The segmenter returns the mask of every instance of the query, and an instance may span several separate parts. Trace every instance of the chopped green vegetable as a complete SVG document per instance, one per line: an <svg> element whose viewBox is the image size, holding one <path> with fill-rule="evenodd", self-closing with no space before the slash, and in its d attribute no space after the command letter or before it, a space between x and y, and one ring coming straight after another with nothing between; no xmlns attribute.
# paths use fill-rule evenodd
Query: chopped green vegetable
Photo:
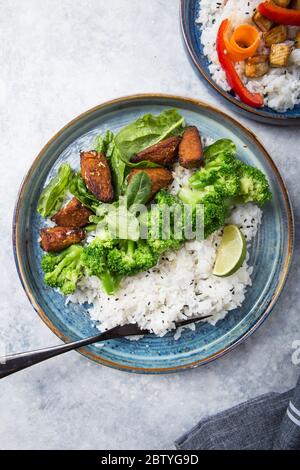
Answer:
<svg viewBox="0 0 300 470"><path fill-rule="evenodd" d="M114 248L115 244L115 240L102 240L96 237L94 241L86 247L84 249L82 259L83 263L89 274L97 276L101 280L104 291L109 295L115 293L119 285L121 279L120 276L112 274L109 270L107 264L107 257L109 252Z"/></svg>
<svg viewBox="0 0 300 470"><path fill-rule="evenodd" d="M258 169L250 166L242 162L235 157L236 148L233 142L228 139L221 139L205 149L205 161L204 166L200 170L195 172L189 180L190 186L183 187L179 194L180 199L186 204L190 204L195 207L198 204L203 204L204 208L204 235L205 237L222 226L229 214L229 210L231 205L236 202L252 202L262 205L272 198L268 182L264 174Z"/></svg>
<svg viewBox="0 0 300 470"><path fill-rule="evenodd" d="M146 242L142 240L137 241L125 240L127 241L120 242L118 247L114 247L108 254L107 260L110 271L116 274L124 276L124 275L129 276L136 274L139 272L146 271L157 264L158 260L158 256L154 254Z"/></svg>
<svg viewBox="0 0 300 470"><path fill-rule="evenodd" d="M44 279L45 283L51 287L58 288L62 294L67 295L72 294L76 289L77 283L82 276L84 271L82 259L83 247L79 245L73 245L58 254L48 253L42 258L41 264L42 268L45 273Z"/></svg>
<svg viewBox="0 0 300 470"><path fill-rule="evenodd" d="M240 185L241 189L239 195L241 196L244 203L251 202L257 203L261 206L265 204L267 201L271 200L272 196L268 182L264 174L258 169L241 162L239 168Z"/></svg>
<svg viewBox="0 0 300 470"><path fill-rule="evenodd" d="M122 193L123 194L125 174L126 165L122 159L120 152L115 142L114 134L108 130L103 136L99 136L96 138L95 147L96 151L100 152L105 154L109 162L110 168L112 173L115 195L117 199Z"/></svg>
<svg viewBox="0 0 300 470"><path fill-rule="evenodd" d="M204 238L206 238L214 232L220 229L224 224L227 218L230 214L229 207L226 203L203 203L204 215Z"/></svg>
<svg viewBox="0 0 300 470"><path fill-rule="evenodd" d="M84 229L87 233L95 231L97 227L97 224L95 224L91 223L84 227Z"/></svg>
<svg viewBox="0 0 300 470"><path fill-rule="evenodd" d="M103 220L101 224L105 231L106 226L111 238L118 238L122 240L132 240L136 241L140 238L140 234L139 223L137 218L134 213L127 209L125 205L121 204L111 208ZM97 234L98 232L98 226L97 228Z"/></svg>
<svg viewBox="0 0 300 470"><path fill-rule="evenodd" d="M164 190L160 190L155 197L155 204L136 215L140 206L148 203L151 192L151 181L147 173L141 171L132 177L128 184L126 177L131 167L152 167L159 166L148 161L135 164L130 162L132 156L172 135L181 135L184 129L184 118L175 110L168 110L156 116L148 114L128 125L115 135L110 131L96 138L95 149L106 155L111 169L117 200L110 204L101 203L88 189L80 173L73 174L69 165L62 165L57 174L45 189L39 202L38 210L41 215L48 216L57 210L67 189L85 206L95 213L89 218L90 224L86 227L86 231L96 231L96 237L93 242L86 246L74 245L58 254L46 254L42 260L42 268L45 273L45 283L60 290L63 294L67 295L75 291L78 280L86 273L97 276L101 280L104 291L109 295L117 291L122 277L134 275L154 267L158 262L162 254L170 250L179 250L185 241L190 239L188 232L191 228L193 238L201 215L204 226L203 234L204 239L223 226L229 214L233 203L237 201L252 202L262 205L272 197L267 179L261 171L236 159L236 146L230 139L221 139L204 149L204 166L193 173L188 185L182 187L177 197ZM241 249L235 251L235 259L231 256L228 263L224 256L217 266L215 275L227 275L239 266L245 254L245 242L234 227L233 232L239 237Z"/></svg>
<svg viewBox="0 0 300 470"><path fill-rule="evenodd" d="M43 217L50 217L57 212L60 208L64 198L68 186L72 171L69 164L62 164L58 170L57 174L51 180L48 184L43 190L38 203L37 210L39 214Z"/></svg>
<svg viewBox="0 0 300 470"><path fill-rule="evenodd" d="M151 180L147 173L143 172L139 172L134 175L130 181L126 189L125 196L127 199L127 207L130 208L139 204L143 204L147 203L150 197L151 191Z"/></svg>
<svg viewBox="0 0 300 470"><path fill-rule="evenodd" d="M128 166L135 167L156 167L156 164L149 162L129 163L132 156L172 135L181 135L183 131L184 119L176 110L172 109L171 110L167 110L156 116L148 114L140 118L122 129L115 137L115 141L117 146L120 151L121 157Z"/></svg>
<svg viewBox="0 0 300 470"><path fill-rule="evenodd" d="M206 238L212 233L220 228L224 223L229 214L229 208L227 203L222 197L222 193L219 188L212 186L208 186L201 190L194 190L188 187L185 187L180 191L179 196L184 203L192 205L194 221L193 226L195 230L196 226L197 205L202 205L203 211L204 238Z"/></svg>
<svg viewBox="0 0 300 470"><path fill-rule="evenodd" d="M155 199L156 205L151 207L151 209L148 213L148 235L147 242L153 252L158 256L169 250L179 250L185 240L183 232L184 225L183 214L183 207L181 202L177 197L170 194L163 190L162 190L157 193ZM165 208L169 211L170 217L170 223L164 226L163 217ZM179 225L177 219L176 221L178 225L175 224L174 217L176 211L179 221Z"/></svg>
<svg viewBox="0 0 300 470"><path fill-rule="evenodd" d="M90 209L94 212L96 212L97 208L102 204L88 189L82 177L80 172L73 175L69 183L69 190L73 196L74 196L86 207Z"/></svg>
<svg viewBox="0 0 300 470"><path fill-rule="evenodd" d="M205 165L209 164L210 162L218 160L219 157L223 158L225 154L226 155L233 157L235 157L236 153L236 147L233 141L229 139L220 139L207 147L206 147L204 151Z"/></svg>
<svg viewBox="0 0 300 470"><path fill-rule="evenodd" d="M189 181L192 187L198 190L203 190L206 188L213 187L219 190L219 192L223 198L235 196L240 193L240 179L238 173L238 166L233 162L231 166L226 164L218 169L205 167L200 171L193 174Z"/></svg>
<svg viewBox="0 0 300 470"><path fill-rule="evenodd" d="M151 190L151 182L149 176L142 172L134 176L127 187L125 195L119 198L119 200L111 204L103 204L96 210L97 216L90 216L90 222L98 225L96 231L99 238L103 239L113 239L118 238L124 240L132 240L137 241L140 237L139 222L135 214L135 209L140 205L144 204L149 198Z"/></svg>
<svg viewBox="0 0 300 470"><path fill-rule="evenodd" d="M210 203L217 204L221 203L223 198L223 194L219 187L212 185L210 185L198 190L190 188L189 186L185 186L181 189L179 193L179 197L185 204L189 204L193 206L199 204L203 204Z"/></svg>
<svg viewBox="0 0 300 470"><path fill-rule="evenodd" d="M105 134L101 136L97 136L95 140L95 150L100 153L105 153L103 154L107 155L109 147L113 141L114 139L114 135L111 131L107 130Z"/></svg>
<svg viewBox="0 0 300 470"><path fill-rule="evenodd" d="M115 194L118 198L122 193L123 195L126 164L124 162L121 157L120 151L114 142L110 148L109 153L107 155L109 159L110 168L111 168L114 186Z"/></svg>

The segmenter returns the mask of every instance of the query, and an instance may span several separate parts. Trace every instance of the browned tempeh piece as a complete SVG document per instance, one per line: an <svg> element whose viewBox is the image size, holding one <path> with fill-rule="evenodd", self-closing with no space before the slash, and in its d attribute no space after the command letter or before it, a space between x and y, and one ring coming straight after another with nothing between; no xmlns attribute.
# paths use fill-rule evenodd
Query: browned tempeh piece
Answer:
<svg viewBox="0 0 300 470"><path fill-rule="evenodd" d="M152 199L155 194L160 190L170 185L173 181L173 177L171 171L164 168L147 168L143 169L132 169L128 177L129 182L133 176L138 173L144 172L150 177L152 186L151 189L151 194L150 198Z"/></svg>
<svg viewBox="0 0 300 470"><path fill-rule="evenodd" d="M110 202L113 200L114 196L111 173L109 165L106 157L104 154L93 151L86 152L81 152L80 156L81 160L81 173L87 187L97 199L103 202Z"/></svg>
<svg viewBox="0 0 300 470"><path fill-rule="evenodd" d="M183 135L182 140L179 147L179 161L180 165L186 168L196 168L201 166L203 158L203 150L202 146L201 139L198 129L194 126L189 126L185 131Z"/></svg>
<svg viewBox="0 0 300 470"><path fill-rule="evenodd" d="M157 144L147 148L131 158L131 162L136 163L143 161L150 161L161 165L168 166L172 164L176 159L178 155L178 150L181 138L177 136L173 136L164 140Z"/></svg>
<svg viewBox="0 0 300 470"><path fill-rule="evenodd" d="M52 221L54 221L58 226L74 228L78 228L83 227L89 223L89 218L91 214L92 216L92 211L82 205L80 201L74 197L70 202L52 217Z"/></svg>
<svg viewBox="0 0 300 470"><path fill-rule="evenodd" d="M55 227L53 228L45 228L41 229L41 240L40 244L42 249L47 252L59 252L74 244L81 242L85 238L86 234L84 230L79 228L61 227Z"/></svg>

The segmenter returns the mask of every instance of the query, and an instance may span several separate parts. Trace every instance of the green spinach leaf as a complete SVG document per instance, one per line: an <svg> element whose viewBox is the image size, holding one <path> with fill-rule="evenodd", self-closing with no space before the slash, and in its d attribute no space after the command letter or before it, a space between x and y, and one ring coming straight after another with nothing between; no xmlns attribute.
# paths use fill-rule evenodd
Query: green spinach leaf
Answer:
<svg viewBox="0 0 300 470"><path fill-rule="evenodd" d="M94 212L96 212L97 208L102 204L88 189L80 173L74 174L69 183L69 190L73 196L77 198L84 206L90 209Z"/></svg>
<svg viewBox="0 0 300 470"><path fill-rule="evenodd" d="M149 114L145 115L122 129L119 132L115 137L115 142L120 152L121 157L126 164L131 167L154 167L160 166L150 162L131 163L130 158L134 155L149 147L158 143L171 135L181 135L184 128L184 118L174 109L167 110L156 116Z"/></svg>
<svg viewBox="0 0 300 470"><path fill-rule="evenodd" d="M69 182L72 172L71 168L69 164L62 164L59 169L55 177L53 177L43 191L40 197L37 208L38 213L43 217L50 217L59 210L63 201Z"/></svg>
<svg viewBox="0 0 300 470"><path fill-rule="evenodd" d="M130 208L139 204L143 204L147 203L150 197L151 191L151 180L149 176L144 172L139 172L134 175L128 185L126 189L125 195L127 199L127 207Z"/></svg>
<svg viewBox="0 0 300 470"><path fill-rule="evenodd" d="M114 138L114 134L109 130L107 130L105 134L100 136L96 137L94 146L96 151L100 153L103 153L109 158L107 154L110 144L113 142Z"/></svg>
<svg viewBox="0 0 300 470"><path fill-rule="evenodd" d="M116 199L122 194L125 175L125 171L126 165L122 158L119 150L115 143L114 134L108 130L103 136L99 136L96 138L95 147L96 151L100 152L105 154L109 162L112 174L114 188Z"/></svg>

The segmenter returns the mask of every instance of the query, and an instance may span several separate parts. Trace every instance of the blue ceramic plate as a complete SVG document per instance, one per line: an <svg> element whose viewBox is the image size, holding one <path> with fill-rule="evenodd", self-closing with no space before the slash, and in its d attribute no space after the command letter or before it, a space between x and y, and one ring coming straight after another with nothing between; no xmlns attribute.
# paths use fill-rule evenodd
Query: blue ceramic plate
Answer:
<svg viewBox="0 0 300 470"><path fill-rule="evenodd" d="M300 124L300 105L296 105L293 109L285 112L277 112L267 107L257 109L244 104L231 94L223 90L214 82L208 69L209 63L208 59L203 53L203 46L200 40L201 33L200 26L195 23L198 17L201 0L181 0L180 18L181 22L181 28L189 57L198 72L203 79L212 86L215 91L223 96L232 107L247 117L262 122L280 125L295 125Z"/></svg>
<svg viewBox="0 0 300 470"><path fill-rule="evenodd" d="M246 299L242 307L230 313L214 327L207 324L199 324L195 332L185 331L179 340L175 341L172 333L162 338L150 335L136 342L124 339L105 342L105 346L93 345L80 351L85 355L102 364L123 370L147 373L162 373L192 367L209 362L229 351L250 335L268 316L278 297L286 278L292 254L293 238L293 223L292 212L286 189L275 164L253 134L230 117L207 105L191 99L162 95L139 95L119 99L99 106L78 117L59 132L43 149L34 162L20 190L14 217L14 243L15 259L22 284L34 308L51 330L64 341L80 339L98 333L87 313L87 306L71 305L65 306L64 298L53 290L45 287L40 266L41 252L38 241L40 227L44 224L35 211L46 177L54 172L63 161L78 162L79 149L89 149L95 135L109 129L116 131L145 113L159 113L167 108L177 108L189 123L198 126L202 134L216 139L226 137L236 142L239 158L262 169L268 176L274 197L273 201L265 207L262 227L252 246L250 264L254 265L253 286L248 289Z"/></svg>

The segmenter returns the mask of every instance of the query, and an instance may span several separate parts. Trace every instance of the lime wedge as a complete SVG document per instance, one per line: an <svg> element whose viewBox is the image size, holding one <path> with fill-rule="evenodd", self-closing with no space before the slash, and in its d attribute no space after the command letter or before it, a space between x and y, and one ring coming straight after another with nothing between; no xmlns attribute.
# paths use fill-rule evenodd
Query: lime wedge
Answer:
<svg viewBox="0 0 300 470"><path fill-rule="evenodd" d="M246 245L246 241L244 236L237 226L233 225L225 226L223 236L217 252L216 260L215 265L213 271L213 275L221 277L226 277L231 275L235 273L242 265L245 259L247 250Z"/></svg>

